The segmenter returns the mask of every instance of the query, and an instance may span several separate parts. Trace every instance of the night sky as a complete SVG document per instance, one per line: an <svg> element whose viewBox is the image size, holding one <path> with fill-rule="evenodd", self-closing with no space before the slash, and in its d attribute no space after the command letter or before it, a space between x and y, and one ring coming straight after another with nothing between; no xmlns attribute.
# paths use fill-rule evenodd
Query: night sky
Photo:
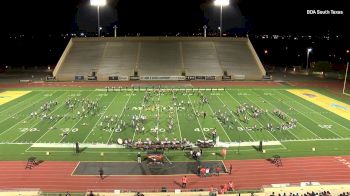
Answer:
<svg viewBox="0 0 350 196"><path fill-rule="evenodd" d="M347 33L350 7L346 7L346 1L340 0L321 1L317 0L231 0L231 5L223 9L223 22L224 30L236 29L259 33L281 33L294 32L304 33L334 32ZM215 31L219 25L219 7L215 7L212 0L108 0L108 6L101 8L101 22L105 32L108 31L112 32L112 25L117 24L119 33L140 33L146 35L160 35L180 32L185 33L199 32L204 24L208 25L210 30ZM62 32L95 32L97 24L97 15L95 7L91 7L88 0L39 0L35 1L21 0L12 0L2 4L1 21L2 27L1 33L39 33L44 34ZM306 15L307 9L343 10L344 15Z"/></svg>
<svg viewBox="0 0 350 196"><path fill-rule="evenodd" d="M329 60L335 63L344 63L345 52L349 47L349 20L350 10L345 0L331 0L327 1L315 0L230 0L230 6L223 8L223 26L224 32L229 32L229 36L245 36L247 32L251 35L274 34L292 34L292 38L287 40L262 39L250 36L256 50L264 64L283 66L288 65L299 65L304 63L305 57L305 48L314 47L314 51L309 60ZM69 33L85 33L89 36L96 36L97 22L97 14L96 7L90 6L90 0L9 0L2 2L0 16L1 23L0 37L1 43L0 68L6 65L17 66L36 66L55 65L60 57L70 38ZM101 8L101 17L102 35L113 36L113 25L118 24L118 36L130 35L135 36L137 32L142 36L150 35L155 36L173 35L188 36L197 35L203 32L202 25L208 25L208 31L213 36L217 36L219 23L220 9L212 4L214 0L108 0L108 5ZM343 15L307 15L307 10L325 10L341 10ZM297 36L302 35L318 35L308 39L294 41L293 33ZM269 56L263 53L264 49L269 49ZM332 39L328 41L325 35L329 34Z"/></svg>

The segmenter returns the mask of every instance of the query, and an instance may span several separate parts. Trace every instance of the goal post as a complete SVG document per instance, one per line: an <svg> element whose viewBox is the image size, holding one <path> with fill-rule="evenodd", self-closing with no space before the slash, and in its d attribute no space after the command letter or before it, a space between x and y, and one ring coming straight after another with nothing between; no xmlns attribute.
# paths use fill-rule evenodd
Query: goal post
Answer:
<svg viewBox="0 0 350 196"><path fill-rule="evenodd" d="M347 62L345 74L343 88L343 94L350 96L350 92L349 91L347 88L347 80L348 74L349 68L348 70L349 66L349 62Z"/></svg>

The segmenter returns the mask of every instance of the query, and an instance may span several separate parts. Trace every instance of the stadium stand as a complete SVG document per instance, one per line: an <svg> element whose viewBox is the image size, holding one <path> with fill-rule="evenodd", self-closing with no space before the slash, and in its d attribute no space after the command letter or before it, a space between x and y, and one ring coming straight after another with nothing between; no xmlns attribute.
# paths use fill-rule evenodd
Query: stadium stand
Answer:
<svg viewBox="0 0 350 196"><path fill-rule="evenodd" d="M105 53L104 51L103 57L100 64L97 76L103 80L108 80L107 76L111 75L120 76L129 76L133 75L134 67L136 65L137 55L139 44L135 42L106 42Z"/></svg>
<svg viewBox="0 0 350 196"><path fill-rule="evenodd" d="M261 76L263 68L256 62L259 62L254 55L255 51L249 47L249 40L239 40L241 41L229 42L216 42L215 45L219 59L220 63L223 67L223 69L227 71L227 74L233 76L234 79L239 79L239 76L246 76L241 79L253 80L262 79L256 76Z"/></svg>
<svg viewBox="0 0 350 196"><path fill-rule="evenodd" d="M262 80L266 72L249 39L250 38L219 38L215 37L211 38L195 37L120 37L118 38L72 38L68 44L55 69L53 75L58 81L87 80L96 76L96 80L103 81L110 80L112 75L117 80L128 80L130 76L139 76L144 80L157 79L181 80L186 78L183 76L195 76L191 78L203 80L208 79L222 80L222 75L237 80Z"/></svg>
<svg viewBox="0 0 350 196"><path fill-rule="evenodd" d="M150 41L148 42L141 42L140 45L141 45L140 56L138 65L138 69L140 76L178 76L181 74L182 68L180 57L180 47L178 42L169 41L165 42L160 42Z"/></svg>
<svg viewBox="0 0 350 196"><path fill-rule="evenodd" d="M213 42L203 41L199 42L190 41L182 43L183 56L185 69L187 75L192 76L222 76L223 72L220 66L214 44Z"/></svg>

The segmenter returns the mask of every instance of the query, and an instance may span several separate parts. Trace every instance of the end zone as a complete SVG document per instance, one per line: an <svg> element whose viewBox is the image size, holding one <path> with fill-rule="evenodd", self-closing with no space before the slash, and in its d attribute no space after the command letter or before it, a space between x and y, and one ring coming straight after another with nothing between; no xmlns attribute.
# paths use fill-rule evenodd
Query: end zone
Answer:
<svg viewBox="0 0 350 196"><path fill-rule="evenodd" d="M336 100L332 98L323 95L314 91L307 89L289 89L287 91L295 95L315 104L323 108L348 120L350 120L350 105L347 104Z"/></svg>
<svg viewBox="0 0 350 196"><path fill-rule="evenodd" d="M4 91L6 92L1 92L0 95L0 105L7 103L22 96L31 92L32 91Z"/></svg>

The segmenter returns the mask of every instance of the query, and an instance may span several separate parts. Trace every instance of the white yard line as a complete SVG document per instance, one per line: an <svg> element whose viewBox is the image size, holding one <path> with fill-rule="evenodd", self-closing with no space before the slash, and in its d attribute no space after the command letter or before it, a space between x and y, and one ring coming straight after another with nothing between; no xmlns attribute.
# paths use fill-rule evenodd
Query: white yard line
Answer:
<svg viewBox="0 0 350 196"><path fill-rule="evenodd" d="M132 144L133 143L136 135L136 129L135 127L134 132L132 140ZM139 113L139 117L141 115L142 111L143 108L142 107ZM144 100L146 99L143 99L142 105L144 105ZM129 95L132 96L132 95L133 94Z"/></svg>
<svg viewBox="0 0 350 196"><path fill-rule="evenodd" d="M64 102L63 101L61 105L60 103L60 105L55 108L57 109L55 109L48 114L52 114L57 110L63 106L64 106ZM15 141L23 135L29 131L25 131L12 141L13 142ZM29 128L32 128L34 127L43 121L41 119L40 121L36 123ZM57 97L56 97L55 101L56 100L63 95L67 93L66 92L64 93L63 93ZM30 116L26 117L29 118L29 117ZM7 131L10 129L6 130ZM18 124L17 122L16 124Z"/></svg>
<svg viewBox="0 0 350 196"><path fill-rule="evenodd" d="M115 98L118 96L114 96L114 97L111 102L107 107L103 113L100 117L96 122L93 127L92 127L90 131L83 141L82 143L86 143L85 142L89 136L93 131L98 123L108 110L109 108L115 100ZM113 134L113 131L112 132Z"/></svg>
<svg viewBox="0 0 350 196"><path fill-rule="evenodd" d="M159 99L158 103L158 107L157 111L158 113L158 117L157 118L159 118L159 122L158 119L157 120L157 127L156 125L157 129L157 133L156 131L157 135L156 139L158 140L159 138L159 128L160 118L161 120L160 115L160 96L161 92L159 89L158 95L158 99Z"/></svg>
<svg viewBox="0 0 350 196"><path fill-rule="evenodd" d="M77 88L75 89L67 89L69 88L62 90L57 90L58 91L63 91L67 92L72 91L94 91L97 89L93 90L87 90L80 88L82 87L74 86L75 87ZM30 91L41 91L39 92L44 91L42 92L47 91L55 91L55 90L43 89L33 89ZM62 86L65 87L71 87L69 86ZM62 87L61 85L60 87Z"/></svg>
<svg viewBox="0 0 350 196"><path fill-rule="evenodd" d="M20 110L14 114L8 117L1 121L0 122L1 123L7 120L8 119L9 119L19 113L20 113L30 107L31 107L44 99L48 98L47 97L43 97L33 103L28 104L28 106Z"/></svg>
<svg viewBox="0 0 350 196"><path fill-rule="evenodd" d="M218 122L220 126L224 132L230 142L232 142L226 131L219 120L217 118L213 119L217 121L217 124ZM214 115L214 113L209 103L208 105L209 107L213 115Z"/></svg>
<svg viewBox="0 0 350 196"><path fill-rule="evenodd" d="M0 132L0 136L5 133L12 129L12 128L16 126L23 121L24 121L29 118L31 117L29 116L27 116L27 117L19 121L12 126L8 128L8 129L1 133ZM57 98L61 96L62 95L58 96Z"/></svg>
<svg viewBox="0 0 350 196"><path fill-rule="evenodd" d="M202 127L198 118L196 114L195 115L195 110L191 100L188 94L187 95L189 100L191 104L193 110L193 114L194 114L197 120L200 127L200 128L205 140L206 140L206 137L203 131Z"/></svg>
<svg viewBox="0 0 350 196"><path fill-rule="evenodd" d="M68 115L70 113L66 113L61 119L51 126L54 127L56 126L54 125L56 125ZM34 143L36 143L42 138L50 131L48 129L40 138L39 136L39 140L38 138ZM80 94L82 91L79 91ZM88 93L87 97L89 95Z"/></svg>
<svg viewBox="0 0 350 196"><path fill-rule="evenodd" d="M312 119L305 115L301 112L296 109L293 109L304 116L309 119L316 124L319 125L319 124ZM336 135L341 138L343 138L343 137L333 131L328 128L326 128L326 129ZM293 102L299 103L297 104L304 106L302 107L306 107L310 109L309 107L304 105L305 104L302 104L297 101L294 101L293 99ZM292 99L286 95L283 94L279 92L278 93L290 100L292 100ZM317 111L312 110L315 112ZM322 116L324 117L323 114Z"/></svg>
<svg viewBox="0 0 350 196"><path fill-rule="evenodd" d="M312 131L306 127L301 123L298 121L297 124L301 125L303 127L307 130L312 134L316 136L317 138L321 139L319 136ZM287 113L286 115L290 117ZM286 105L288 104L283 103Z"/></svg>
<svg viewBox="0 0 350 196"><path fill-rule="evenodd" d="M29 101L30 100L34 99L34 97L36 101L37 99L35 98L43 93L39 93L35 95L34 95L31 97L30 97L24 101L20 103L26 102L28 101L30 102L26 103L29 105L33 105L32 102ZM13 105L1 111L0 110L0 114L1 114L7 111L8 110L13 109L13 107L18 107L18 105L16 104L14 105ZM16 100L15 98L14 100L12 100L9 102L7 103L9 103ZM24 108L21 110L22 111L28 107ZM27 94L25 95L27 95L31 94L29 93ZM1 123L3 121L5 121L3 120L1 121L0 122ZM17 112L18 113L21 111ZM25 96L24 94L23 96ZM19 96L18 98L20 98Z"/></svg>
<svg viewBox="0 0 350 196"><path fill-rule="evenodd" d="M125 152L121 151L121 152L110 151L105 153L112 154L135 154L139 152ZM268 151L281 150L286 150L286 148L270 148L264 147L264 149ZM25 152L32 153L39 153L41 152L44 153L48 151L40 150L29 150ZM58 151L50 150L50 152L65 153L69 153L73 151L69 150L65 150L67 151L61 150L56 150ZM241 152L246 151L256 151L256 149L240 149L239 151ZM100 152L91 152L87 151L83 153L92 154L100 154ZM231 152L235 152L237 151L236 149L230 150L228 149L227 151ZM209 153L217 152L218 151L214 151L208 150L210 151L205 151ZM218 161L216 160L206 160L209 161ZM167 154L169 154L168 152ZM176 154L175 152L174 154Z"/></svg>
<svg viewBox="0 0 350 196"><path fill-rule="evenodd" d="M313 139L297 140L285 140L281 142L303 142L318 141L344 141L349 140L350 142L350 138L335 138L331 139Z"/></svg>
<svg viewBox="0 0 350 196"><path fill-rule="evenodd" d="M70 128L68 133L66 134L70 135L69 134L73 129L80 121L84 119L85 118L81 117L80 120L79 120L71 127ZM58 143L60 143L66 138L64 135L62 138ZM90 96L92 92L95 92L93 91L87 95L85 98ZM102 98L102 97L101 95L99 100L103 99Z"/></svg>
<svg viewBox="0 0 350 196"><path fill-rule="evenodd" d="M229 111L233 118L235 118L234 114L232 112L229 108L226 107L227 110ZM253 141L256 141L250 134L248 131L245 131ZM227 106L218 95L217 98L221 101L223 105ZM240 127L244 127L239 120L237 122L242 126Z"/></svg>
<svg viewBox="0 0 350 196"><path fill-rule="evenodd" d="M350 138L340 138L336 139L313 139L297 140L292 140L276 141L277 142L305 142L322 141L350 141ZM28 144L32 144L34 143L24 142L15 143L7 142L0 142L0 145L17 145ZM127 153L134 153L132 152L124 152ZM269 142L271 142L270 140ZM70 150L69 152L71 152ZM98 153L100 153L99 151ZM120 153L122 153L121 151Z"/></svg>
<svg viewBox="0 0 350 196"><path fill-rule="evenodd" d="M124 107L119 117L119 119L121 119L124 112L128 103L129 103L129 101L132 95L130 95L124 106ZM108 140L107 143L108 144L113 134L113 131L112 131Z"/></svg>
<svg viewBox="0 0 350 196"><path fill-rule="evenodd" d="M299 100L298 102L296 98L295 102L299 103L298 104L306 107L318 114L325 118L326 118L335 123L339 125L340 126L341 126L349 131L350 131L350 129L335 121L331 119L326 116L325 117L322 113L318 112L307 105L304 104L299 102ZM285 96L288 98L289 98L286 94ZM328 109L327 112L329 112Z"/></svg>
<svg viewBox="0 0 350 196"><path fill-rule="evenodd" d="M270 131L266 131L277 141L279 141ZM240 102L235 99L230 93L228 93L232 99L233 99L238 103L240 104ZM254 119L260 124L263 128L263 124L257 119ZM252 102L248 97L247 99L251 102ZM284 147L286 146L283 146L283 143L282 146Z"/></svg>
<svg viewBox="0 0 350 196"><path fill-rule="evenodd" d="M275 117L270 114L271 113L267 112L267 115L271 117L269 118L272 118L275 122L279 123L275 118ZM293 135L296 139L300 140L300 138L293 133L293 132L288 129L287 131ZM266 99L262 97L261 98L263 99L272 106L274 107L272 108L276 108L275 105L274 105ZM260 95L258 94L252 90L250 90L251 92L257 95ZM286 115L290 117L287 113Z"/></svg>
<svg viewBox="0 0 350 196"><path fill-rule="evenodd" d="M178 128L180 134L180 138L182 142L182 135L180 126L179 121L178 112L177 111L177 107L175 107L175 110L177 118ZM173 97L174 95L174 90L173 92Z"/></svg>

